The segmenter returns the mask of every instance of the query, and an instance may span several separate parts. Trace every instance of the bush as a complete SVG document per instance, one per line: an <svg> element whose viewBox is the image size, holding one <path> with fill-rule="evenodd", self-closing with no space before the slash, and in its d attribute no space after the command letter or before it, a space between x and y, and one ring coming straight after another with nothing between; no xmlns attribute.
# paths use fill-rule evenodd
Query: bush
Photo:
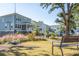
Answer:
<svg viewBox="0 0 79 59"><path fill-rule="evenodd" d="M2 44L8 42L15 41L19 42L23 42L28 40L26 36L22 34L13 34L15 35L9 34L11 35L6 35L2 37L0 37L0 43Z"/></svg>
<svg viewBox="0 0 79 59"><path fill-rule="evenodd" d="M57 37L57 34L53 32L52 31L52 35L51 33L50 39L59 39L55 37Z"/></svg>
<svg viewBox="0 0 79 59"><path fill-rule="evenodd" d="M44 39L39 38L35 38L34 41L47 41L47 40L43 38Z"/></svg>
<svg viewBox="0 0 79 59"><path fill-rule="evenodd" d="M30 41L35 39L35 37L34 33L31 33L27 35L27 36Z"/></svg>
<svg viewBox="0 0 79 59"><path fill-rule="evenodd" d="M48 38L57 40L59 38L51 36Z"/></svg>
<svg viewBox="0 0 79 59"><path fill-rule="evenodd" d="M3 44L7 42L11 42L14 41L18 42L22 43L20 42L32 41L41 41L45 40L43 41L47 40L43 38L35 38L35 34L33 33L31 33L27 35L21 34L14 34L6 35L2 37L0 37L0 44Z"/></svg>

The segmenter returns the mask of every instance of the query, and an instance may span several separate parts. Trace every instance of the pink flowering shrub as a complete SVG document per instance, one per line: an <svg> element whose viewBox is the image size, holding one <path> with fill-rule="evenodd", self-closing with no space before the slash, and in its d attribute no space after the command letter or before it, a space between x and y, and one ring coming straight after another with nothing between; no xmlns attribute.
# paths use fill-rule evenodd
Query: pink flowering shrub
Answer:
<svg viewBox="0 0 79 59"><path fill-rule="evenodd" d="M27 41L28 39L26 35L20 34L11 34L7 35L0 37L0 43L2 43L14 41L22 42L23 41Z"/></svg>
<svg viewBox="0 0 79 59"><path fill-rule="evenodd" d="M6 42L10 42L14 41L19 42L32 41L37 41L42 40L40 41L45 40L47 39L43 39L35 37L35 34L31 33L27 35L21 34L11 34L5 35L1 37L0 38L0 42L1 44Z"/></svg>

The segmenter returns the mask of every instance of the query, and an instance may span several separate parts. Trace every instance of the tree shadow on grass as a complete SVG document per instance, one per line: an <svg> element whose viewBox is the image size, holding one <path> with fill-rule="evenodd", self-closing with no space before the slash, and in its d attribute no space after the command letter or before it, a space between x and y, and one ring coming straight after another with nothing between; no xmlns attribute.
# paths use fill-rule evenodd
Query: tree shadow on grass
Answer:
<svg viewBox="0 0 79 59"><path fill-rule="evenodd" d="M79 54L74 54L71 56L79 56Z"/></svg>
<svg viewBox="0 0 79 59"><path fill-rule="evenodd" d="M17 56L27 56L27 53L22 53L18 51L25 50L33 50L34 48L38 48L40 47L28 46L29 47L20 46L18 47L17 46L9 48L9 52L10 52Z"/></svg>
<svg viewBox="0 0 79 59"><path fill-rule="evenodd" d="M15 52L11 52L14 53L15 56L27 56L27 54L25 53Z"/></svg>
<svg viewBox="0 0 79 59"><path fill-rule="evenodd" d="M1 50L0 52L0 56L9 56L9 54L7 53L11 53L16 56L27 56L27 53L23 52L23 53L19 51L24 50L33 50L35 48L39 48L37 47L32 46L28 47L21 46L17 47L19 46L14 46L10 48L8 49L10 50Z"/></svg>
<svg viewBox="0 0 79 59"><path fill-rule="evenodd" d="M9 52L13 53L15 56L27 56L27 53L22 53L18 51L22 49L20 49L15 47L12 48L10 48ZM14 48L16 49L13 49Z"/></svg>
<svg viewBox="0 0 79 59"><path fill-rule="evenodd" d="M77 50L79 50L77 48L73 48L67 47L69 48L64 48L66 49Z"/></svg>
<svg viewBox="0 0 79 59"><path fill-rule="evenodd" d="M5 54L0 52L0 56L7 56Z"/></svg>
<svg viewBox="0 0 79 59"><path fill-rule="evenodd" d="M42 51L38 53L39 55L44 56L50 56L49 52L45 50L39 50Z"/></svg>
<svg viewBox="0 0 79 59"><path fill-rule="evenodd" d="M8 54L9 52L15 55L16 56L27 56L27 53L23 53L18 51L19 50L11 50L7 51L4 51L0 52L0 56L9 56ZM7 54L8 55L6 55L6 54Z"/></svg>
<svg viewBox="0 0 79 59"><path fill-rule="evenodd" d="M40 47L32 46L15 46L13 47L12 47L9 49L14 48L18 48L16 49L21 50L21 48L25 48L25 50L33 50L34 48L38 48Z"/></svg>
<svg viewBox="0 0 79 59"><path fill-rule="evenodd" d="M51 56L48 54L42 54L40 55L47 56Z"/></svg>

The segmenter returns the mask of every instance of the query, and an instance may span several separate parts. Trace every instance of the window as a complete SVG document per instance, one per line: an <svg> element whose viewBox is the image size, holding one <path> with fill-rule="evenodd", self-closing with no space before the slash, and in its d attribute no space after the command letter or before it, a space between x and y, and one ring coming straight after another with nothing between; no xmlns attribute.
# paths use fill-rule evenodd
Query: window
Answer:
<svg viewBox="0 0 79 59"><path fill-rule="evenodd" d="M5 25L6 26L7 26L6 22Z"/></svg>
<svg viewBox="0 0 79 59"><path fill-rule="evenodd" d="M7 28L7 26L4 27Z"/></svg>
<svg viewBox="0 0 79 59"><path fill-rule="evenodd" d="M41 31L42 31L42 28L38 29Z"/></svg>
<svg viewBox="0 0 79 59"><path fill-rule="evenodd" d="M17 21L21 21L21 19L20 18L16 18Z"/></svg>
<svg viewBox="0 0 79 59"><path fill-rule="evenodd" d="M17 24L16 23L15 28L17 28Z"/></svg>
<svg viewBox="0 0 79 59"><path fill-rule="evenodd" d="M21 25L17 24L16 23L15 28L21 28Z"/></svg>
<svg viewBox="0 0 79 59"><path fill-rule="evenodd" d="M11 28L13 28L13 24L11 22Z"/></svg>
<svg viewBox="0 0 79 59"><path fill-rule="evenodd" d="M22 30L26 30L26 25L22 25Z"/></svg>
<svg viewBox="0 0 79 59"><path fill-rule="evenodd" d="M10 27L13 28L13 26Z"/></svg>
<svg viewBox="0 0 79 59"><path fill-rule="evenodd" d="M21 25L18 25L18 28L21 28Z"/></svg>
<svg viewBox="0 0 79 59"><path fill-rule="evenodd" d="M7 28L7 24L5 22L5 28Z"/></svg>

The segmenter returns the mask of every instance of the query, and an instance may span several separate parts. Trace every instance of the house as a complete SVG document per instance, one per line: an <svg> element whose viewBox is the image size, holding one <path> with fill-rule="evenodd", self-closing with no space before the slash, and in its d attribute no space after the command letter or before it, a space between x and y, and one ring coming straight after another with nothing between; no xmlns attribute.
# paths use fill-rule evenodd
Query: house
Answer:
<svg viewBox="0 0 79 59"><path fill-rule="evenodd" d="M47 25L41 21L37 22L32 20L33 20L27 17L24 16L17 13L7 14L7 15L0 16L0 34L16 33L16 32L20 32L20 33L30 33L37 29L38 27L39 33L43 34L43 35L47 35L47 30L49 33L52 33L53 30L58 33L59 32L59 25L52 25L52 26ZM57 31L58 31L58 32Z"/></svg>
<svg viewBox="0 0 79 59"><path fill-rule="evenodd" d="M75 20L76 25L76 29L73 31L75 32L74 35L79 35L79 20Z"/></svg>
<svg viewBox="0 0 79 59"><path fill-rule="evenodd" d="M39 23L33 20L31 21L32 27L32 31L36 31L38 25L37 24Z"/></svg>
<svg viewBox="0 0 79 59"><path fill-rule="evenodd" d="M59 25L52 25L51 27L52 31L56 33L58 35L60 35L60 30L61 26Z"/></svg>
<svg viewBox="0 0 79 59"><path fill-rule="evenodd" d="M26 33L32 32L32 28L31 19L29 18L16 13L13 13L11 14L0 16L0 34L13 33L19 32Z"/></svg>
<svg viewBox="0 0 79 59"><path fill-rule="evenodd" d="M46 24L45 24L41 21L39 21L37 25L39 29L40 33L41 33L45 34L46 32Z"/></svg>
<svg viewBox="0 0 79 59"><path fill-rule="evenodd" d="M38 30L40 34L45 34L46 28L46 23L45 25L42 21L36 22L37 21L32 21L33 29L33 31Z"/></svg>
<svg viewBox="0 0 79 59"><path fill-rule="evenodd" d="M34 31L38 29L39 33L44 35L48 34L46 32L47 29L49 32L49 26L42 22L43 21L35 22L37 21L32 21L33 28L33 32Z"/></svg>

